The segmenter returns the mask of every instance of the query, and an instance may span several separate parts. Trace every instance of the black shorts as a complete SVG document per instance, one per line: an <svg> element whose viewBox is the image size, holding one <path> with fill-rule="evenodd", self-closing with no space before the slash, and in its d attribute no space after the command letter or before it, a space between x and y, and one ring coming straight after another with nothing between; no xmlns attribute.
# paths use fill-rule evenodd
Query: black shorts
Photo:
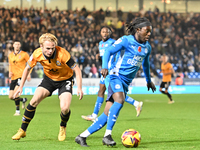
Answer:
<svg viewBox="0 0 200 150"><path fill-rule="evenodd" d="M160 84L160 88L163 88L168 89L171 83L170 81L168 82L163 82Z"/></svg>
<svg viewBox="0 0 200 150"><path fill-rule="evenodd" d="M41 83L38 87L42 87L46 89L50 92L50 95L48 96L51 96L53 92L57 89L58 89L58 95L60 95L65 92L70 92L72 95L72 91L74 82L73 76L70 78L66 80L60 81L54 81L45 75L44 74L44 78Z"/></svg>
<svg viewBox="0 0 200 150"><path fill-rule="evenodd" d="M10 90L14 90L16 86L19 86L20 84L21 78L19 78L15 80L11 80L10 89Z"/></svg>

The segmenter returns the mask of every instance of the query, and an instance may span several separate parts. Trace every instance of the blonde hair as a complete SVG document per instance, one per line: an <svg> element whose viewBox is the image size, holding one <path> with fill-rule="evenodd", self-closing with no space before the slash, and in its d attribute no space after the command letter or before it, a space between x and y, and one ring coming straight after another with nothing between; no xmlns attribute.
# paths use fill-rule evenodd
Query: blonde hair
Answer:
<svg viewBox="0 0 200 150"><path fill-rule="evenodd" d="M58 44L58 40L57 39L53 34L49 33L44 33L46 34L42 34L39 39L39 42L42 46L44 42L47 41L54 42L56 46Z"/></svg>

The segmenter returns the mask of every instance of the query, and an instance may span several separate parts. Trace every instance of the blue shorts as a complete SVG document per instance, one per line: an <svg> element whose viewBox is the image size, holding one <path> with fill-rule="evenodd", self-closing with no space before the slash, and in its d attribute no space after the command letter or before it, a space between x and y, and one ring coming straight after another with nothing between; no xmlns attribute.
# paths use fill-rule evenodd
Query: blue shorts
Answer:
<svg viewBox="0 0 200 150"><path fill-rule="evenodd" d="M105 84L105 79L101 74L100 83L101 84Z"/></svg>
<svg viewBox="0 0 200 150"><path fill-rule="evenodd" d="M128 91L128 87L125 87L120 79L117 75L108 75L105 80L106 89L108 90L108 93L106 101L107 101L109 100L114 102L113 98L112 100L112 95L117 92L124 92L125 94L125 96Z"/></svg>

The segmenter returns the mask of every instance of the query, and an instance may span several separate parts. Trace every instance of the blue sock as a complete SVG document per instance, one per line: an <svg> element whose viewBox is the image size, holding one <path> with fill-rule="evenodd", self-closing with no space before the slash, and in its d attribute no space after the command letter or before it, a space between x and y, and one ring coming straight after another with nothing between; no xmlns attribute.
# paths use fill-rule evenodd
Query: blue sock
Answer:
<svg viewBox="0 0 200 150"><path fill-rule="evenodd" d="M104 112L95 120L95 122L87 129L90 133L91 134L99 130L106 125L108 116L105 115Z"/></svg>
<svg viewBox="0 0 200 150"><path fill-rule="evenodd" d="M135 100L128 96L125 97L125 102L130 103L128 104L134 105Z"/></svg>
<svg viewBox="0 0 200 150"><path fill-rule="evenodd" d="M107 124L107 128L105 129L109 130L113 130L112 129L116 121L120 111L123 106L121 103L115 102L114 103L111 107L109 111L108 119Z"/></svg>
<svg viewBox="0 0 200 150"><path fill-rule="evenodd" d="M97 101L96 101L93 113L97 115L98 115L99 111L104 100L104 98L98 96L97 99Z"/></svg>

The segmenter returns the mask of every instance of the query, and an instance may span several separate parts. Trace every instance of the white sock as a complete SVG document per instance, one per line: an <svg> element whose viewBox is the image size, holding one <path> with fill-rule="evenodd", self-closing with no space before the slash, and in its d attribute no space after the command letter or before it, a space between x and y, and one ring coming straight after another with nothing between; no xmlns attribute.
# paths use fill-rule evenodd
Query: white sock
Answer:
<svg viewBox="0 0 200 150"><path fill-rule="evenodd" d="M112 131L113 130L109 130L107 128L104 136L105 138L107 135L111 135Z"/></svg>
<svg viewBox="0 0 200 150"><path fill-rule="evenodd" d="M97 118L97 114L94 113L93 112L92 117Z"/></svg>
<svg viewBox="0 0 200 150"><path fill-rule="evenodd" d="M91 133L87 130L84 131L84 132L79 135L82 137L88 137L90 134Z"/></svg>
<svg viewBox="0 0 200 150"><path fill-rule="evenodd" d="M15 112L20 114L20 110L15 110L17 111Z"/></svg>
<svg viewBox="0 0 200 150"><path fill-rule="evenodd" d="M139 102L135 100L134 105L136 109L139 104Z"/></svg>

